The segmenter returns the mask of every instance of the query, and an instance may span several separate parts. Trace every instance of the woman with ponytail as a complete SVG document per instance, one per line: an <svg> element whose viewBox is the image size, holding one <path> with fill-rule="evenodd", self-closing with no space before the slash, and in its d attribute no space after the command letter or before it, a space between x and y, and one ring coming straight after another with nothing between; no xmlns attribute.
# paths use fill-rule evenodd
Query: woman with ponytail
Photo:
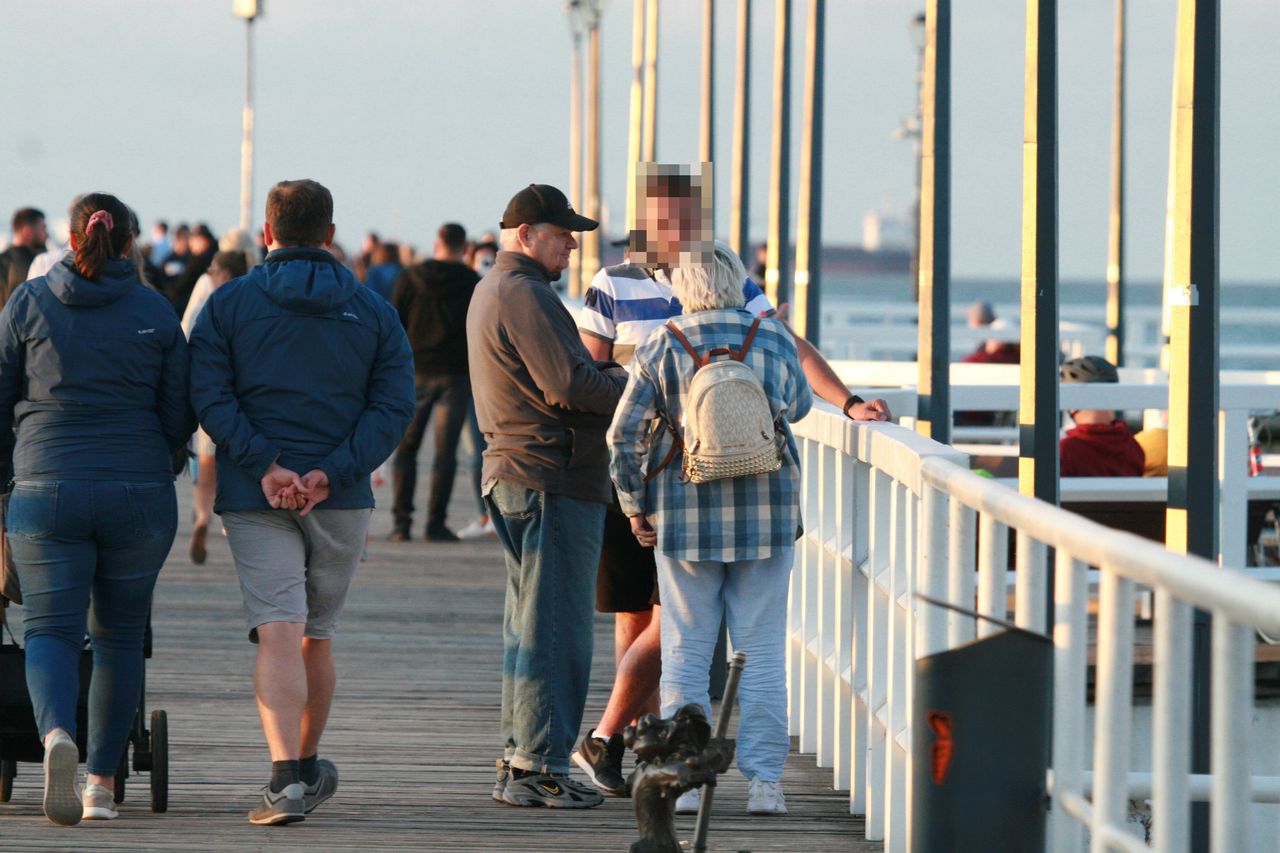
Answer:
<svg viewBox="0 0 1280 853"><path fill-rule="evenodd" d="M20 285L0 314L0 481L10 489L6 527L23 597L26 677L45 754L44 811L51 821L69 826L85 819L114 819L114 779L141 694L143 639L153 588L176 532L178 514L169 454L186 443L195 426L189 402L187 344L168 300L140 282L134 257L130 210L115 196L93 192L77 200L71 210L71 254L43 276ZM82 799L78 789L76 718L79 656L88 632L94 660L88 711L86 783Z"/></svg>

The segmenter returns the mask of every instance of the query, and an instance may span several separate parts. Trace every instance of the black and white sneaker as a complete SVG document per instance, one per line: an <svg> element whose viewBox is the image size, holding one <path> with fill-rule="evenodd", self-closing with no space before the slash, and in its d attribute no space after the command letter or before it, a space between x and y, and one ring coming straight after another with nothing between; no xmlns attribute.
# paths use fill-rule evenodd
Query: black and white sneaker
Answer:
<svg viewBox="0 0 1280 853"><path fill-rule="evenodd" d="M584 738L579 748L571 754L571 759L604 794L611 797L629 797L627 781L622 774L622 760L625 749L622 736L616 732L607 740L594 736L594 729Z"/></svg>
<svg viewBox="0 0 1280 853"><path fill-rule="evenodd" d="M575 781L564 775L544 773L532 773L522 776L513 775L508 780L502 795L503 802L514 806L580 809L595 807L603 803L603 797L598 791Z"/></svg>
<svg viewBox="0 0 1280 853"><path fill-rule="evenodd" d="M263 800L261 805L249 813L248 817L250 822L256 825L281 825L305 820L304 786L300 781L286 786L279 792L272 792L269 785L262 788Z"/></svg>

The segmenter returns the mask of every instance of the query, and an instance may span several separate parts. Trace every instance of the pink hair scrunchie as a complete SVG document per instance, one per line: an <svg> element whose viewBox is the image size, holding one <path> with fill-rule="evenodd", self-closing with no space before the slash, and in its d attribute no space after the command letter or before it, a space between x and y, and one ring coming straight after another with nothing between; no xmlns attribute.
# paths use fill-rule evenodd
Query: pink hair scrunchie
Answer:
<svg viewBox="0 0 1280 853"><path fill-rule="evenodd" d="M85 227L85 234L88 235L95 225L102 222L109 233L114 227L114 223L113 218L110 213L105 210L98 210L93 213L89 219Z"/></svg>

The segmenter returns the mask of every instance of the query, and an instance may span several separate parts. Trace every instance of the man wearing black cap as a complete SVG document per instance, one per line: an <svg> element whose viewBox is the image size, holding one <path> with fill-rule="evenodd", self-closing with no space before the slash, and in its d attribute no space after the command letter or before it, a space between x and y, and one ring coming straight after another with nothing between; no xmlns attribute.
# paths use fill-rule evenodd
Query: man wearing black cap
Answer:
<svg viewBox="0 0 1280 853"><path fill-rule="evenodd" d="M551 287L578 245L573 232L596 229L598 223L575 213L562 192L548 185L533 184L513 196L501 220L501 248L493 267L476 287L467 316L468 359L478 421L487 441L482 476L486 503L505 554L509 576L505 603L502 714L504 749L492 797L512 805L586 809L603 801L599 793L568 778L570 759L584 710L592 653L594 587L606 506L611 496L605 435L626 380L621 368L594 361L579 337L575 323Z"/></svg>

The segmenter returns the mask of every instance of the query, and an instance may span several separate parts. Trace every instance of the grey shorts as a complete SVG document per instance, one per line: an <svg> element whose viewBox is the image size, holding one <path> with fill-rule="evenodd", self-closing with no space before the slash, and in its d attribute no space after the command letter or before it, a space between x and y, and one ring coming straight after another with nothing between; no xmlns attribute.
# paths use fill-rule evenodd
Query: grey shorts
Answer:
<svg viewBox="0 0 1280 853"><path fill-rule="evenodd" d="M314 639L331 639L336 630L336 621L359 563L371 517L372 509L315 509L304 518L291 511L224 511L222 519L239 578L250 642L257 642L257 626L271 622L305 623L305 636Z"/></svg>

